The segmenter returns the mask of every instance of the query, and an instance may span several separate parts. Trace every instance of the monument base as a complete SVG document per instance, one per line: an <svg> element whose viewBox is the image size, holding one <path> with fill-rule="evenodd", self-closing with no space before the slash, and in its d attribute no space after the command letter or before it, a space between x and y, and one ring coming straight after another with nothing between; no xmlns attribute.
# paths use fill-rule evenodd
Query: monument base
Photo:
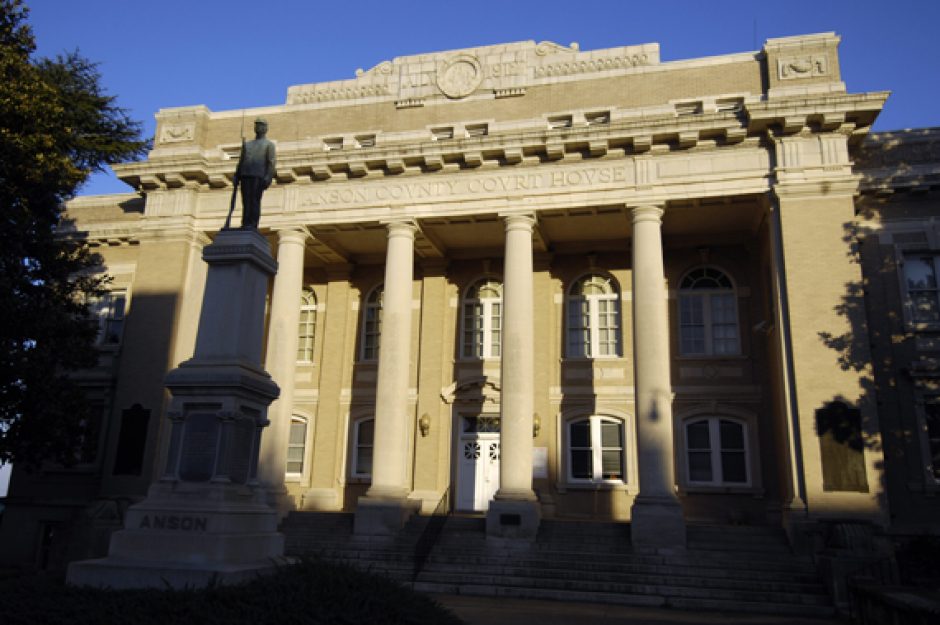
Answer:
<svg viewBox="0 0 940 625"><path fill-rule="evenodd" d="M404 498L398 499L382 499L366 497L359 497L354 519L354 533L358 535L389 536L396 534L400 531L409 518L418 512L420 508L420 501L409 500Z"/></svg>
<svg viewBox="0 0 940 625"><path fill-rule="evenodd" d="M488 537L511 539L534 540L537 534L541 518L540 504L536 501L494 500L489 503L486 519L486 531Z"/></svg>
<svg viewBox="0 0 940 625"><path fill-rule="evenodd" d="M199 484L180 482L160 482L153 485L146 500L129 508L125 516L124 529L112 534L108 558L75 562L68 567L67 580L69 584L116 588L205 586L214 579L221 583L238 583L259 574L270 572L279 563L284 563L284 536L277 532L278 514L264 502L265 493L261 489L242 485Z"/></svg>
<svg viewBox="0 0 940 625"><path fill-rule="evenodd" d="M232 564L217 563L197 564L187 564L125 560L111 557L70 563L67 573L67 584L77 586L118 589L149 588L200 588L215 584L233 585L248 582L259 576L273 573L280 567L294 563L293 559L282 556L261 561Z"/></svg>
<svg viewBox="0 0 940 625"><path fill-rule="evenodd" d="M678 502L673 499L661 498L645 498L639 495L631 508L631 540L634 547L642 549L672 549L681 550L686 548L686 526L681 507Z"/></svg>

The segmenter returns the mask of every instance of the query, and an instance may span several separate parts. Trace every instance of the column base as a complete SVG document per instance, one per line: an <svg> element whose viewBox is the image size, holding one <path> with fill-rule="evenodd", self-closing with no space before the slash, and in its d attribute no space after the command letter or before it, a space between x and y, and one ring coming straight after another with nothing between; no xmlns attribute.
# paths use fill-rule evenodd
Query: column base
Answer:
<svg viewBox="0 0 940 625"><path fill-rule="evenodd" d="M354 534L359 535L388 536L397 534L408 520L412 516L420 510L420 501L409 500L404 498L396 499L381 499L365 496L358 499L354 520Z"/></svg>
<svg viewBox="0 0 940 625"><path fill-rule="evenodd" d="M536 501L495 500L490 503L486 518L486 531L488 537L528 540L533 541L536 537L541 518L540 504Z"/></svg>
<svg viewBox="0 0 940 625"><path fill-rule="evenodd" d="M294 498L290 495L287 489L283 484L278 487L270 487L266 489L266 501L269 506L277 512L279 520L287 516L289 512L297 509Z"/></svg>
<svg viewBox="0 0 940 625"><path fill-rule="evenodd" d="M342 509L342 505L339 495L336 490L328 488L312 488L303 493L302 505L302 509L306 511L338 511Z"/></svg>
<svg viewBox="0 0 940 625"><path fill-rule="evenodd" d="M638 496L631 509L631 540L634 547L646 549L684 549L686 545L686 526L681 507L674 499L665 498L661 499L645 498Z"/></svg>

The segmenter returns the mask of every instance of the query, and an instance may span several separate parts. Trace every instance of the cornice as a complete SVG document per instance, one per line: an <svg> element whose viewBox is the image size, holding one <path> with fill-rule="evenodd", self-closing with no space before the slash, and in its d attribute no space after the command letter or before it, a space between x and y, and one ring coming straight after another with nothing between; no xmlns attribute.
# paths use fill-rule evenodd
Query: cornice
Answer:
<svg viewBox="0 0 940 625"><path fill-rule="evenodd" d="M545 118L531 119L520 129L473 137L434 141L429 134L424 140L393 142L371 147L324 151L320 142L312 140L278 143L277 185L307 184L333 180L355 180L374 177L394 178L433 172L499 168L569 159L586 160L688 150L728 148L748 140L761 141L767 136L830 132L849 133L851 142L862 136L884 103L887 93L816 96L757 101L741 98L740 110L680 115L678 105L651 109L646 115L613 110L607 123L590 125L582 115L581 122L560 128L547 128ZM235 163L228 145L209 150L193 147L153 152L149 161L114 166L121 179L142 191L185 188L203 191L231 186Z"/></svg>

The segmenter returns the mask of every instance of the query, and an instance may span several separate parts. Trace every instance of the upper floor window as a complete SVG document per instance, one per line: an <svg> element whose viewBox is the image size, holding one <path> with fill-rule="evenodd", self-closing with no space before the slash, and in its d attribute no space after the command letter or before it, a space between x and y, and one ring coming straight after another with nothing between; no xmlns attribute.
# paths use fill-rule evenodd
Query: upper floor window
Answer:
<svg viewBox="0 0 940 625"><path fill-rule="evenodd" d="M99 334L98 343L102 345L117 345L121 343L127 302L127 292L123 290L114 290L105 293L93 301L90 307L93 313L98 317L99 325Z"/></svg>
<svg viewBox="0 0 940 625"><path fill-rule="evenodd" d="M721 417L691 418L684 425L687 478L690 485L733 486L746 486L750 484L748 439L746 424L737 420Z"/></svg>
<svg viewBox="0 0 940 625"><path fill-rule="evenodd" d="M353 425L352 459L351 468L352 477L363 478L371 478L372 473L374 438L374 430L375 420L371 417L356 420Z"/></svg>
<svg viewBox="0 0 940 625"><path fill-rule="evenodd" d="M719 270L708 267L701 267L690 272L681 281L679 291L680 354L685 355L735 355L740 353L735 290L729 277Z"/></svg>
<svg viewBox="0 0 940 625"><path fill-rule="evenodd" d="M287 476L299 477L303 472L306 446L307 424L307 420L301 416L294 415L291 419L287 451L286 472Z"/></svg>
<svg viewBox="0 0 940 625"><path fill-rule="evenodd" d="M463 302L463 324L462 357L467 358L498 358L501 354L502 285L499 281L489 278L484 278L475 283L467 290Z"/></svg>
<svg viewBox="0 0 940 625"><path fill-rule="evenodd" d="M567 311L567 356L572 357L615 357L620 355L620 319L619 290L613 278L592 274L582 278L573 284L568 292Z"/></svg>
<svg viewBox="0 0 940 625"><path fill-rule="evenodd" d="M622 420L604 416L593 415L589 417L568 421L567 428L568 480L572 482L626 482L625 461L624 427Z"/></svg>
<svg viewBox="0 0 940 625"><path fill-rule="evenodd" d="M298 331L298 345L297 362L312 362L314 353L314 341L316 325L317 304L315 295L312 289L306 287L301 294L299 326Z"/></svg>
<svg viewBox="0 0 940 625"><path fill-rule="evenodd" d="M926 253L905 255L903 262L903 271L912 322L940 322L940 289L937 278L940 260L940 256Z"/></svg>
<svg viewBox="0 0 940 625"><path fill-rule="evenodd" d="M379 285L371 291L365 301L362 314L361 360L366 361L374 361L378 359L382 317L383 286Z"/></svg>

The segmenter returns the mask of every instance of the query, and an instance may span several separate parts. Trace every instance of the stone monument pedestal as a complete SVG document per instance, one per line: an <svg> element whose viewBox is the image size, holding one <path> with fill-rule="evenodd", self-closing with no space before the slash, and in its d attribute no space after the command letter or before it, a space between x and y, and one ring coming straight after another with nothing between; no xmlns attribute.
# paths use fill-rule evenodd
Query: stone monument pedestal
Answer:
<svg viewBox="0 0 940 625"><path fill-rule="evenodd" d="M277 531L278 515L266 502L267 494L257 480L260 441L269 405L278 395L278 387L260 366L267 283L277 270L266 239L254 230L223 230L202 254L209 267L194 356L167 375L166 384L173 397L167 416L171 424L169 449L162 477L152 485L145 500L127 509L123 529L112 536L107 558L71 563L66 577L69 584L115 588L204 586L214 580L220 583L236 583L273 569L283 559L284 539Z"/></svg>

